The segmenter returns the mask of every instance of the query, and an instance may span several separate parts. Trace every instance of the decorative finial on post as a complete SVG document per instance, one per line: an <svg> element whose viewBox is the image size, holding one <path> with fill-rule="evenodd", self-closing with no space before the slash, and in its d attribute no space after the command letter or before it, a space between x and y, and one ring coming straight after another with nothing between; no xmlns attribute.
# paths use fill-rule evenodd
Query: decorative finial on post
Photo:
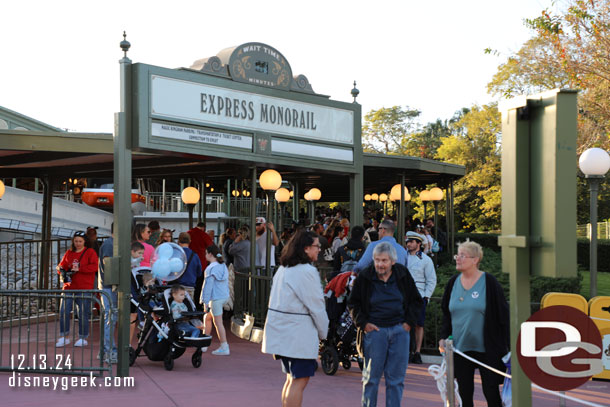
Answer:
<svg viewBox="0 0 610 407"><path fill-rule="evenodd" d="M356 81L354 81L354 86L352 90L351 89L351 94L354 99L353 103L357 103L356 100L360 92L359 91L356 87Z"/></svg>
<svg viewBox="0 0 610 407"><path fill-rule="evenodd" d="M124 53L124 57L126 58L127 56L127 52L129 49L131 45L126 39L126 33L124 30L123 37L124 37L123 41L120 42L120 46Z"/></svg>

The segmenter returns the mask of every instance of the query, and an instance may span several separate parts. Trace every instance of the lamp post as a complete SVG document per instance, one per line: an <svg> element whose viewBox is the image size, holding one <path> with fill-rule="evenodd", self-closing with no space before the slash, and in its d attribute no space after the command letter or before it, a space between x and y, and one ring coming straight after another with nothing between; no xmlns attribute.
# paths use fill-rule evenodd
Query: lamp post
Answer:
<svg viewBox="0 0 610 407"><path fill-rule="evenodd" d="M388 195L384 193L383 193L379 195L379 201L382 202L383 208L383 213L385 217L386 213L386 203L388 199Z"/></svg>
<svg viewBox="0 0 610 407"><path fill-rule="evenodd" d="M310 202L310 206L311 210L310 217L311 224L315 223L315 202L319 200L321 197L321 191L317 188L312 188L304 196L306 200Z"/></svg>
<svg viewBox="0 0 610 407"><path fill-rule="evenodd" d="M200 199L200 194L197 188L192 187L188 187L183 190L181 194L181 198L183 202L187 206L189 217L189 230L193 228L193 211L194 207Z"/></svg>
<svg viewBox="0 0 610 407"><path fill-rule="evenodd" d="M425 222L425 220L427 216L427 205L429 200L430 202L430 191L426 190L424 190L420 192L420 199L422 200L424 207L424 217L423 221Z"/></svg>
<svg viewBox="0 0 610 407"><path fill-rule="evenodd" d="M590 197L590 220L591 224L590 261L590 298L597 296L597 200L599 185L601 181L610 168L610 157L605 150L598 148L592 148L585 151L579 158L579 166L589 183Z"/></svg>
<svg viewBox="0 0 610 407"><path fill-rule="evenodd" d="M275 199L279 202L280 206L279 223L278 227L279 233L282 233L283 229L283 217L284 205L290 198L290 192L285 188L279 188L275 193Z"/></svg>
<svg viewBox="0 0 610 407"><path fill-rule="evenodd" d="M263 171L259 177L259 184L266 194L266 221L269 222L270 216L270 193L277 190L282 185L282 178L278 171L271 169ZM271 235L266 228L266 258L265 263L266 275L270 277L271 239Z"/></svg>
<svg viewBox="0 0 610 407"><path fill-rule="evenodd" d="M434 237L435 241L438 241L438 234L437 217L438 207L439 201L443 199L443 191L437 187L433 187L429 192L429 199L433 202L434 206L434 228L435 226ZM434 258L435 266L438 262L438 256L434 253Z"/></svg>

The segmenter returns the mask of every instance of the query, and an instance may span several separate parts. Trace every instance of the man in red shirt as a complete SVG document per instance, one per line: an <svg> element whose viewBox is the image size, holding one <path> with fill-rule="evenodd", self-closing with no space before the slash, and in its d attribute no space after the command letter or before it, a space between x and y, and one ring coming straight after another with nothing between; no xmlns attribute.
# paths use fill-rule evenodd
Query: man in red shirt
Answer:
<svg viewBox="0 0 610 407"><path fill-rule="evenodd" d="M195 252L199 257L201 261L202 265L202 271L204 271L208 264L205 256L205 252L206 248L213 244L213 241L209 234L205 230L205 222L198 222L197 226L187 232L191 238L191 242L189 248Z"/></svg>

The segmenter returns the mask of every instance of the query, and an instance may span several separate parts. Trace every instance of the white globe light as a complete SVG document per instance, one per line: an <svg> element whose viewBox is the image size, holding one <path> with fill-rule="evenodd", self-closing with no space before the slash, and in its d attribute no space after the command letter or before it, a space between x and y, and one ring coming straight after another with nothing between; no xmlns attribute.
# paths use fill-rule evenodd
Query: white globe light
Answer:
<svg viewBox="0 0 610 407"><path fill-rule="evenodd" d="M383 193L379 195L379 200L382 202L384 202L388 200L388 195L384 193Z"/></svg>
<svg viewBox="0 0 610 407"><path fill-rule="evenodd" d="M394 201L399 200L400 200L400 194L401 196L400 189L400 184L397 184L392 187L390 194L390 200ZM409 193L408 189L405 185L404 190L404 196L406 199L406 197Z"/></svg>
<svg viewBox="0 0 610 407"><path fill-rule="evenodd" d="M309 192L308 192L304 194L304 199L308 201L312 200L311 199L309 196Z"/></svg>
<svg viewBox="0 0 610 407"><path fill-rule="evenodd" d="M585 175L598 175L602 176L606 174L610 168L610 157L606 151L600 148L590 148L581 154L579 161L579 167Z"/></svg>
<svg viewBox="0 0 610 407"><path fill-rule="evenodd" d="M193 187L187 187L182 191L181 195L182 201L186 204L195 204L199 201L200 197L200 193L199 193L198 189L197 189Z"/></svg>
<svg viewBox="0 0 610 407"><path fill-rule="evenodd" d="M259 178L260 185L263 190L272 190L274 191L281 187L282 182L282 178L280 174L276 171L272 169L268 169L261 174Z"/></svg>
<svg viewBox="0 0 610 407"><path fill-rule="evenodd" d="M290 192L285 188L279 188L275 193L275 199L279 202L287 202L290 198Z"/></svg>
<svg viewBox="0 0 610 407"><path fill-rule="evenodd" d="M421 200L424 201L429 201L430 199L430 191L426 190L422 191L421 191L419 195Z"/></svg>
<svg viewBox="0 0 610 407"><path fill-rule="evenodd" d="M365 194L364 199L366 201L370 201L372 199L370 194Z"/></svg>
<svg viewBox="0 0 610 407"><path fill-rule="evenodd" d="M5 186L3 182L3 181L0 180L0 198L4 195L5 191Z"/></svg>
<svg viewBox="0 0 610 407"><path fill-rule="evenodd" d="M443 199L443 192L440 188L436 187L433 187L429 192L429 197L431 201L439 201Z"/></svg>
<svg viewBox="0 0 610 407"><path fill-rule="evenodd" d="M311 188L309 192L309 196L311 200L318 201L321 197L321 191L317 188Z"/></svg>
<svg viewBox="0 0 610 407"><path fill-rule="evenodd" d="M375 201L377 201L379 199L379 195L377 193L373 193L371 196L371 199Z"/></svg>

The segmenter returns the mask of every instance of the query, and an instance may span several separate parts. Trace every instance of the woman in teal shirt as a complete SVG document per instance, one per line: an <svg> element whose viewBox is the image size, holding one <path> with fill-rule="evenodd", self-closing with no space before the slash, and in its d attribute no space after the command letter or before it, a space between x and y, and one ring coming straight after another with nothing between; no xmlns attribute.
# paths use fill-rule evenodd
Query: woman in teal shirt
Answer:
<svg viewBox="0 0 610 407"><path fill-rule="evenodd" d="M451 334L456 349L481 362L500 370L505 370L502 358L510 349L509 326L509 310L502 288L493 275L480 271L479 266L483 256L482 248L478 243L469 241L458 245L458 253L455 257L457 270L461 273L451 278L446 287L442 301L443 321L441 337L448 338ZM481 376L483 391L489 407L502 407L499 389L503 377L466 359L455 353L454 364L454 373L459 385L459 391L463 407L473 407L474 379L474 371L478 367ZM444 352L445 340L441 339L438 347Z"/></svg>

